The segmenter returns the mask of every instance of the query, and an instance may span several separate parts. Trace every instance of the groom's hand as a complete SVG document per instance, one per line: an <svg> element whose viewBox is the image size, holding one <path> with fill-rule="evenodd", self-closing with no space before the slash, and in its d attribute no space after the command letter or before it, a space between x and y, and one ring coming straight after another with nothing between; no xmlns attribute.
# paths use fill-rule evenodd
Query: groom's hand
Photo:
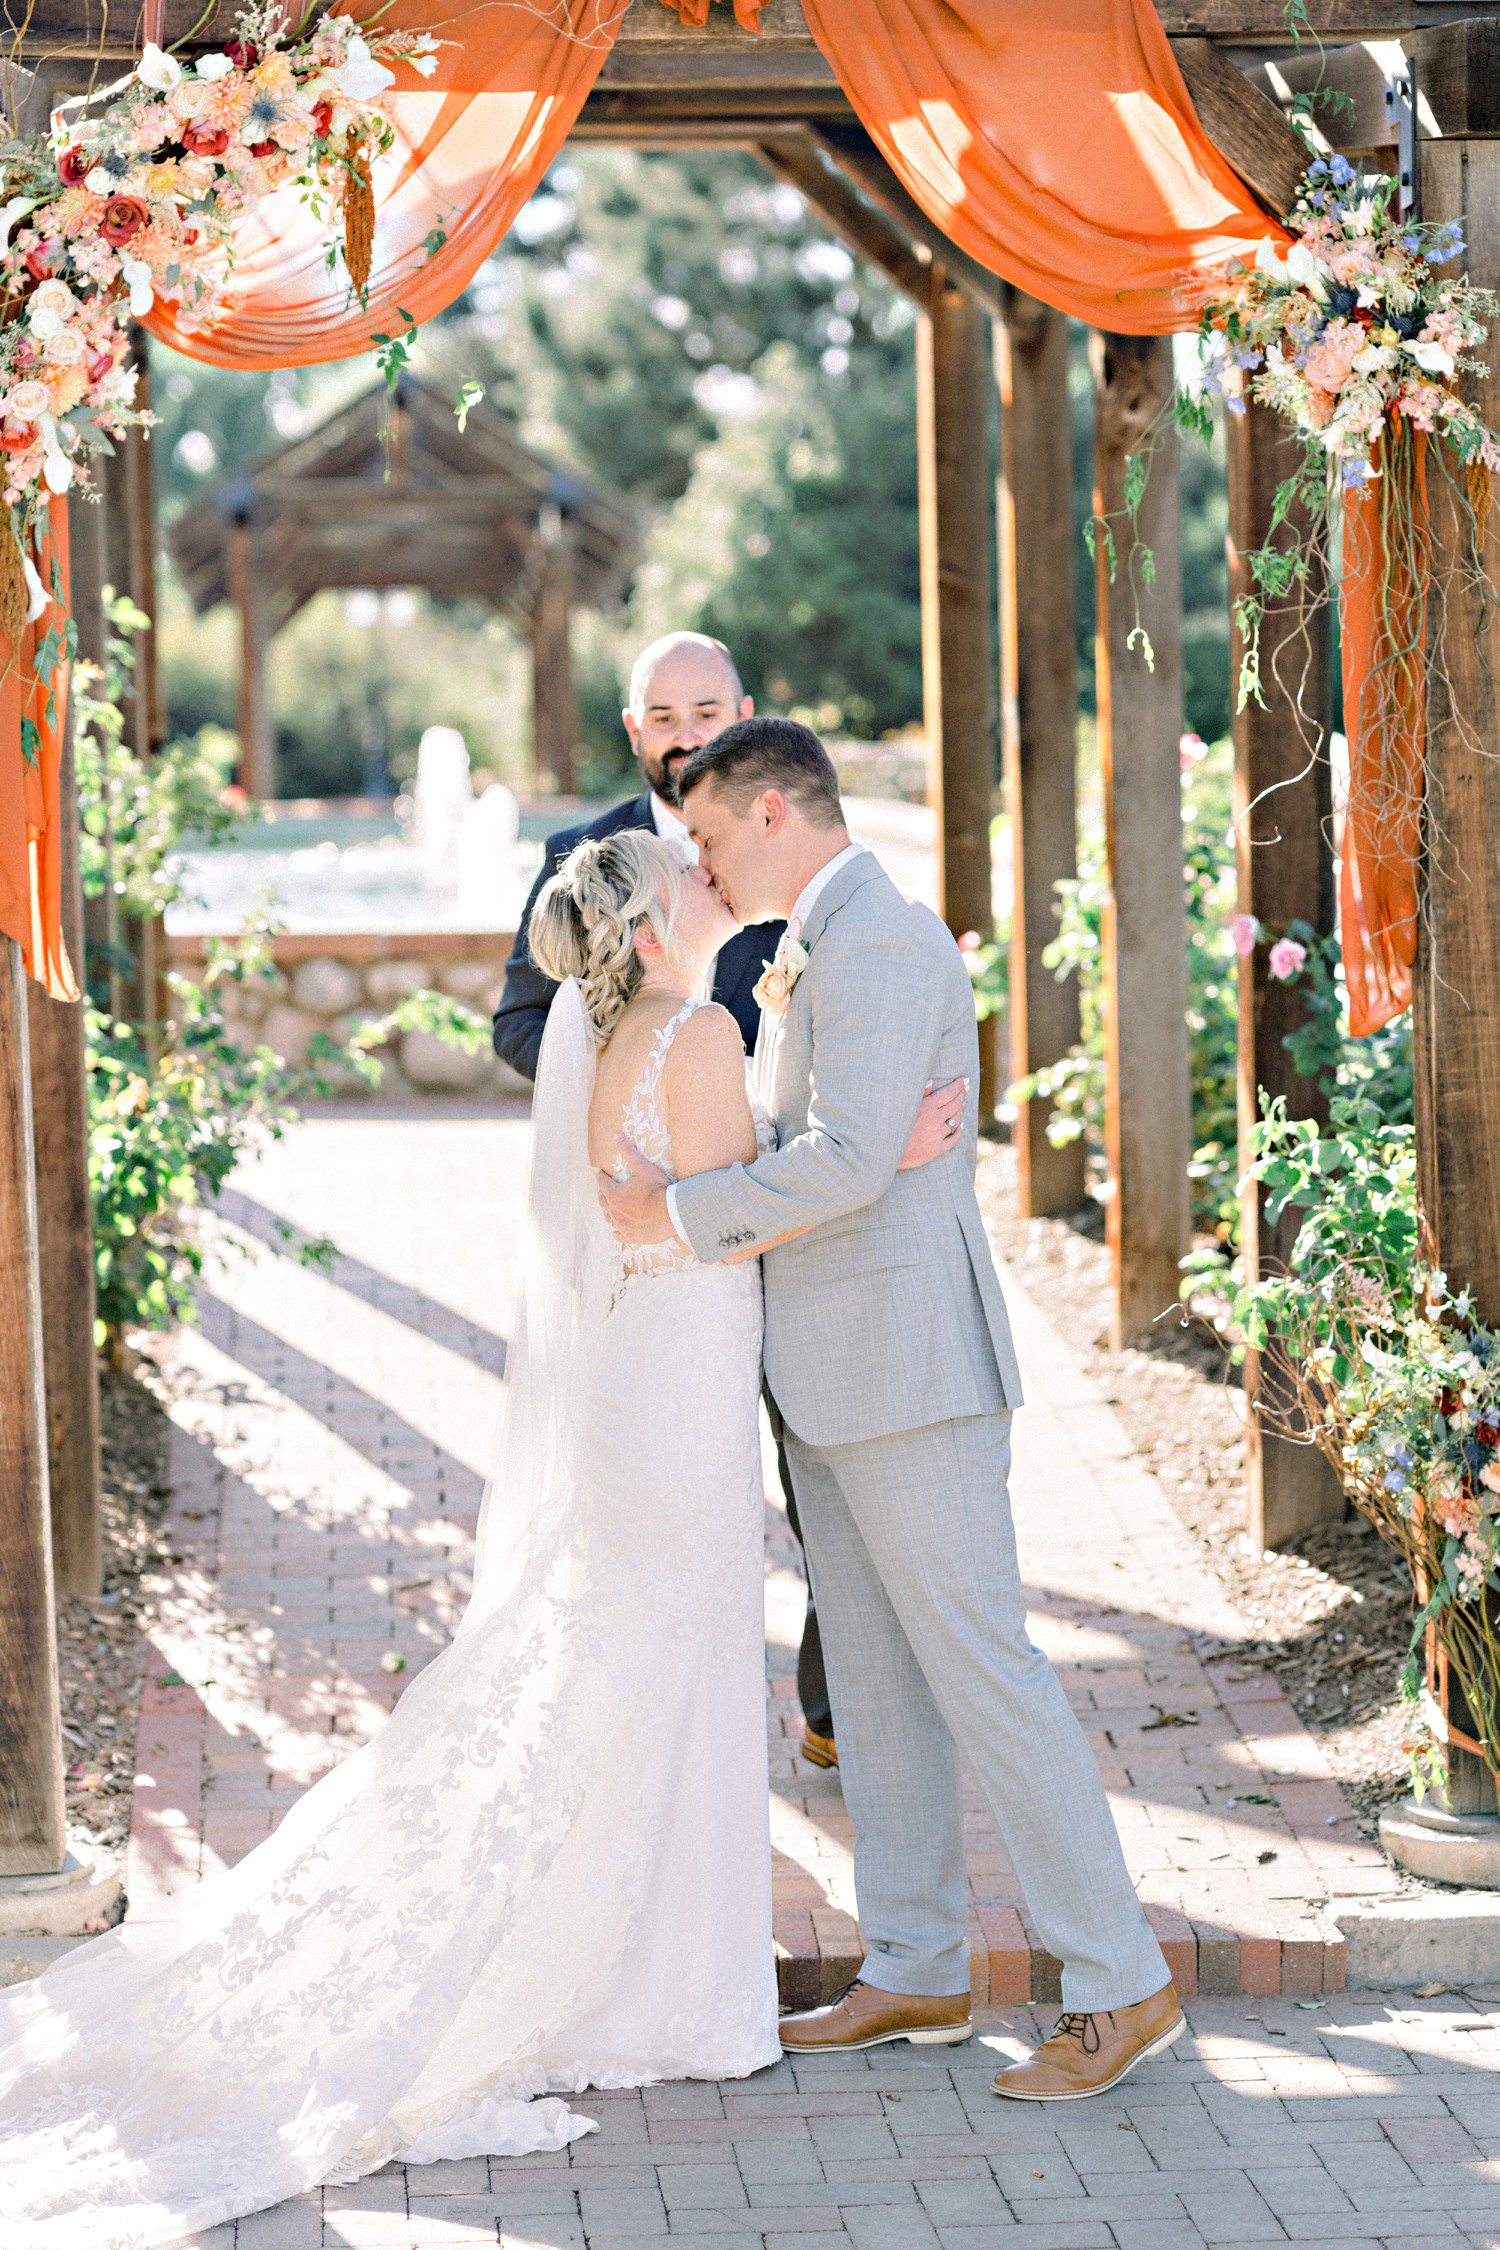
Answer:
<svg viewBox="0 0 1500 2250"><path fill-rule="evenodd" d="M667 1208L666 1195L668 1175L650 1163L624 1134L619 1134L616 1143L629 1176L622 1180L602 1170L596 1174L600 1203L618 1239L628 1246L644 1246L675 1239L675 1231Z"/></svg>

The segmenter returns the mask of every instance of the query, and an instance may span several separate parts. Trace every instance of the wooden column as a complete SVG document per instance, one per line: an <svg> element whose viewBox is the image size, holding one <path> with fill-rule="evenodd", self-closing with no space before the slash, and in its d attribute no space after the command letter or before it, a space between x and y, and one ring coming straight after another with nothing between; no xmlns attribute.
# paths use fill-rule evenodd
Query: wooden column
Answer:
<svg viewBox="0 0 1500 2250"><path fill-rule="evenodd" d="M1056 884L1077 874L1076 719L1072 489L1073 473L1068 384L1069 323L1064 315L1017 291L1008 321L995 324L996 370L1000 394L999 573L1004 780L1011 830L1013 893L1010 962L1010 1071L1016 1081L1059 1060L1081 1037L1077 980L1058 980L1040 958L1057 931ZM1050 1105L1039 1098L1019 1105L1015 1130L1018 1208L1025 1217L1065 1213L1083 1203L1085 1148L1081 1137L1058 1149L1046 1137Z"/></svg>
<svg viewBox="0 0 1500 2250"><path fill-rule="evenodd" d="M139 758L149 761L163 740L157 649L154 494L149 429L132 425L114 454L103 461L105 571L108 584L118 593L127 595L148 622L132 634L134 662L124 699L125 737ZM160 919L117 914L117 941L130 962L118 968L116 1011L127 1020L150 1025L165 1013L165 941ZM144 411L150 408L148 341L142 329L131 327L131 347L137 363L136 405Z"/></svg>
<svg viewBox="0 0 1500 2250"><path fill-rule="evenodd" d="M0 1876L59 1872L64 1860L65 1828L37 1264L37 1220L32 1161L33 1142L26 1026L26 980L16 943L0 939L0 1305L0 1557Z"/></svg>
<svg viewBox="0 0 1500 2250"><path fill-rule="evenodd" d="M102 1588L98 1371L94 1342L94 1241L88 1178L88 1101L82 1004L53 1001L34 983L27 994L32 1109L37 1123L35 1167L53 1566L58 1591L96 1598ZM65 944L81 978L84 955L83 902L80 884L72 723L64 737L59 796L66 815L62 851L62 922ZM70 528L92 510L81 500L69 506Z"/></svg>
<svg viewBox="0 0 1500 2250"><path fill-rule="evenodd" d="M239 781L249 796L258 800L274 798L277 788L275 744L267 682L268 623L258 527L248 515L231 522L227 543L227 571L230 593L240 620L240 662L238 728L240 741Z"/></svg>
<svg viewBox="0 0 1500 2250"><path fill-rule="evenodd" d="M1493 591L1500 582L1500 508L1491 506L1482 562L1487 586L1476 572L1471 531L1446 473L1430 473L1435 581L1445 590L1433 610L1432 630L1442 664L1433 671L1428 746L1426 857L1414 1027L1417 1141L1422 1205L1451 1287L1471 1289L1480 1319L1500 1324L1500 906L1500 617ZM1461 117L1444 120L1456 137L1422 143L1422 216L1466 222L1468 272L1478 285L1500 289L1500 140L1460 132ZM1456 1748L1449 1752L1449 1805L1454 1812L1495 1814L1495 1784L1480 1760ZM1467 53L1464 31L1494 31L1479 24L1417 37L1419 85L1438 84L1442 66L1455 74ZM1463 392L1493 426L1500 421L1500 364L1491 350L1487 375L1462 377ZM1489 70L1475 80L1465 106L1496 132L1497 58L1491 50Z"/></svg>
<svg viewBox="0 0 1500 2250"><path fill-rule="evenodd" d="M107 576L105 524L108 500L103 496L97 504L69 503L70 603L77 632L80 658L102 672L105 664L107 635L102 592ZM114 1015L119 1013L119 980L113 963L119 940L117 902L108 888L83 900L84 966L95 1002Z"/></svg>
<svg viewBox="0 0 1500 2250"><path fill-rule="evenodd" d="M940 913L956 936L972 930L987 939L993 932L991 836L996 784L993 535L987 437L991 381L990 319L935 267L929 315L918 323L917 382L924 708L929 764L929 797L936 817ZM980 1023L980 1118L992 1117L999 1092L995 1018Z"/></svg>
<svg viewBox="0 0 1500 2250"><path fill-rule="evenodd" d="M539 531L539 570L532 620L533 688L533 760L539 774L550 776L559 794L573 794L580 725L571 646L573 574L569 535L558 508L544 506Z"/></svg>
<svg viewBox="0 0 1500 2250"><path fill-rule="evenodd" d="M1328 616L1325 608L1300 623L1289 607L1266 616L1260 641L1264 708L1252 701L1233 718L1238 908L1280 936L1294 920L1331 934L1335 918L1328 738L1332 720ZM1259 1093L1284 1097L1290 1116L1328 1120L1328 1099L1316 1081L1298 1074L1283 1040L1307 1021L1306 1005L1296 989L1269 978L1264 944L1238 968L1238 1096L1241 1169L1249 1162L1248 1134L1259 1116ZM1346 1510L1341 1484L1319 1450L1264 1425L1253 1410L1247 1425L1247 1532L1258 1549L1277 1547L1319 1523L1339 1520ZM1228 418L1229 570L1232 681L1238 679L1242 647L1234 621L1236 599L1251 590L1246 557L1265 542L1278 486L1297 467L1298 455L1270 410L1251 402L1243 416ZM1291 1210L1274 1226L1265 1219L1262 1193L1252 1185L1240 1196L1241 1246L1247 1270L1263 1276L1286 1267L1303 1214ZM1286 1418L1290 1404L1271 1364L1249 1351L1245 1364L1246 1399ZM1300 515L1290 527L1300 535L1307 527Z"/></svg>
<svg viewBox="0 0 1500 2250"><path fill-rule="evenodd" d="M1093 338L1096 391L1095 512L1112 530L1118 566L1111 581L1106 540L1097 541L1096 669L1099 735L1106 813L1107 885L1103 934L1106 1038L1106 1135L1110 1189L1107 1213L1113 1272L1112 1338L1116 1347L1145 1332L1177 1298L1179 1262L1190 1242L1189 1164L1191 1149L1185 907L1181 818L1181 599L1178 530L1178 448L1174 430L1157 422L1174 384L1171 339L1106 334ZM1133 535L1155 556L1154 580L1144 583L1124 500L1127 462L1145 441L1156 447ZM1138 625L1150 636L1155 665L1127 644Z"/></svg>

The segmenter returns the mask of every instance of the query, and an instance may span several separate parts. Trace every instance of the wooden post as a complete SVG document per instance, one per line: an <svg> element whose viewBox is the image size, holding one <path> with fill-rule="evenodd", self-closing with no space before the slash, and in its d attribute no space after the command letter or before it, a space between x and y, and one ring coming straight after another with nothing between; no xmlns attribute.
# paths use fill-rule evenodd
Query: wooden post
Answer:
<svg viewBox="0 0 1500 2250"><path fill-rule="evenodd" d="M157 655L154 491L148 429L132 425L114 455L105 459L102 472L106 577L116 593L127 595L148 622L133 634L134 664L124 701L125 737L139 758L148 762L163 740ZM117 942L134 965L118 968L116 1011L128 1020L150 1026L165 1014L165 941L161 920L117 913ZM145 332L132 325L131 346L137 361L136 406L149 411L150 387Z"/></svg>
<svg viewBox="0 0 1500 2250"><path fill-rule="evenodd" d="M32 1160L33 1141L26 1028L26 980L16 943L0 939L0 1300L6 1311L0 1322L0 1577L0 1877L60 1872L66 1849L37 1264L37 1219Z"/></svg>
<svg viewBox="0 0 1500 2250"><path fill-rule="evenodd" d="M996 368L1000 397L999 569L1004 776L1011 834L1013 893L1010 962L1010 1069L1016 1081L1060 1060L1081 1037L1077 980L1058 980L1040 958L1057 931L1056 884L1077 873L1076 717L1071 435L1068 384L1069 325L1064 315L1017 291L1008 322L995 324ZM1023 1216L1055 1215L1077 1208L1086 1194L1083 1137L1055 1148L1046 1136L1050 1105L1039 1098L1019 1104L1015 1130L1018 1208Z"/></svg>
<svg viewBox="0 0 1500 2250"><path fill-rule="evenodd" d="M274 798L277 789L275 740L269 705L266 665L269 636L258 528L251 517L238 515L229 526L226 555L230 594L239 614L241 639L239 690L240 783L249 797L259 800Z"/></svg>
<svg viewBox="0 0 1500 2250"><path fill-rule="evenodd" d="M538 773L551 777L559 794L573 793L580 725L571 646L573 575L568 531L559 509L550 503L543 506L539 528L539 568L532 620L533 686L533 760Z"/></svg>
<svg viewBox="0 0 1500 2250"><path fill-rule="evenodd" d="M102 1587L99 1395L94 1335L94 1242L88 1178L88 1101L82 1004L55 1001L34 984L27 997L32 1108L39 1127L34 1150L53 1567L58 1591L94 1599ZM59 795L65 814L62 855L62 921L65 944L81 978L85 951L71 720L64 739ZM69 505L70 527L85 511L85 502Z"/></svg>
<svg viewBox="0 0 1500 2250"><path fill-rule="evenodd" d="M1267 614L1260 639L1264 708L1252 700L1233 718L1238 909L1280 936L1294 920L1331 934L1335 920L1328 740L1332 716L1328 619L1322 608L1301 624L1289 608ZM1269 1362L1251 1351L1246 1356L1248 1534L1258 1550L1279 1546L1317 1524L1341 1519L1346 1509L1342 1486L1319 1450L1266 1426L1253 1408L1261 1400L1285 1421L1291 1405ZM1308 1018L1298 990L1269 978L1265 944L1240 963L1238 982L1238 1102L1241 1169L1249 1163L1248 1135L1259 1115L1259 1094L1284 1097L1290 1116L1328 1121L1328 1098L1316 1080L1298 1074L1283 1041ZM1251 590L1247 559L1267 538L1277 486L1297 468L1297 450L1282 437L1275 415L1252 401L1243 416L1228 418L1229 570L1232 681L1238 679L1243 645L1234 621L1236 600ZM1285 1269L1303 1214L1293 1210L1269 1225L1259 1189L1251 1185L1240 1198L1241 1246L1246 1269L1263 1277ZM1291 528L1303 533L1306 518L1294 517Z"/></svg>
<svg viewBox="0 0 1500 2250"><path fill-rule="evenodd" d="M1491 507L1480 575L1476 570L1471 531L1447 472L1430 470L1435 582L1444 592L1432 611L1432 638L1441 658L1431 679L1426 796L1426 853L1414 1016L1417 1148L1422 1206L1451 1287L1471 1289L1480 1320L1500 1324L1500 903L1500 618L1492 591L1500 582L1500 509ZM1444 119L1454 137L1421 144L1421 207L1424 220L1465 222L1468 272L1480 287L1500 288L1500 139L1464 133L1462 116ZM1417 35L1419 84L1457 83L1472 31L1490 36L1489 68L1474 77L1466 98L1490 135L1498 130L1493 26L1477 24ZM1449 1811L1462 1815L1495 1814L1495 1781L1479 1758L1454 1746L1449 1751ZM1500 364L1490 352L1486 375L1462 377L1463 394L1492 425L1500 421Z"/></svg>
<svg viewBox="0 0 1500 2250"><path fill-rule="evenodd" d="M103 494L97 503L69 502L70 604L77 632L80 658L102 672L105 664L107 634L102 591L107 578L105 521L109 501ZM113 962L119 940L117 902L109 888L83 899L84 964L78 969L81 982L86 970L90 991L100 1006L117 1016L120 1012L119 979Z"/></svg>
<svg viewBox="0 0 1500 2250"><path fill-rule="evenodd" d="M1096 661L1098 720L1106 819L1107 883L1103 931L1106 1044L1106 1136L1110 1189L1107 1216L1113 1269L1112 1340L1116 1348L1144 1332L1177 1298L1179 1263L1190 1241L1189 1163L1191 1151L1185 900L1181 821L1181 600L1178 534L1178 448L1174 429L1157 423L1174 385L1171 339L1105 334L1093 338L1096 397L1095 515L1110 526L1117 563L1112 578L1108 540L1096 540ZM1156 447L1133 531L1125 507L1126 463L1145 441ZM1143 582L1133 538L1155 556L1155 579ZM1153 665L1129 643L1138 626L1150 637Z"/></svg>
<svg viewBox="0 0 1500 2250"><path fill-rule="evenodd" d="M918 323L917 388L924 710L928 748L929 796L936 817L940 913L956 936L972 930L987 939L994 931L991 838L996 779L993 554L987 438L991 380L990 319L935 266L929 315ZM999 1093L995 1018L980 1023L980 1118L992 1118Z"/></svg>

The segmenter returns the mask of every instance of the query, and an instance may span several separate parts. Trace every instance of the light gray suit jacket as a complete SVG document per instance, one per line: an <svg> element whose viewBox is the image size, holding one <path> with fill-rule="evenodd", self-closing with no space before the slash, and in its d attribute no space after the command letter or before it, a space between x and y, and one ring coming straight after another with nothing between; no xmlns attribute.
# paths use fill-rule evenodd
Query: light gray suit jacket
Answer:
<svg viewBox="0 0 1500 2250"><path fill-rule="evenodd" d="M953 939L931 910L905 901L871 854L840 868L816 900L803 939L810 953L783 1018L765 1017L755 1062L761 1089L776 1125L779 1147L750 1164L688 1177L674 1189L677 1220L705 1263L796 1228L815 1230L764 1255L766 1380L774 1401L793 1433L814 1446L848 1443L1020 1404L1021 1390L1004 1301L975 1198L978 1044L971 984ZM963 1075L972 1086L961 1145L923 1169L897 1170L925 1088Z"/></svg>

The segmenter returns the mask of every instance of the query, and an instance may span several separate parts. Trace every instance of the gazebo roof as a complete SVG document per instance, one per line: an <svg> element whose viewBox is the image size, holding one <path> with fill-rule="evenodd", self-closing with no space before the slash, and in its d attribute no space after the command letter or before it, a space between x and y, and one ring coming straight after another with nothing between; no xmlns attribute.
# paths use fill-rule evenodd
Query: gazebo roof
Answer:
<svg viewBox="0 0 1500 2250"><path fill-rule="evenodd" d="M519 628L528 628L549 555L566 542L572 600L597 607L615 596L639 546L636 516L624 499L544 458L521 442L511 419L484 401L471 410L460 433L449 399L405 376L393 392L377 385L307 434L287 442L189 508L169 530L166 540L195 607L201 613L232 597L234 527L254 527L256 572L272 633L323 588L421 587L440 595L486 599Z"/></svg>

